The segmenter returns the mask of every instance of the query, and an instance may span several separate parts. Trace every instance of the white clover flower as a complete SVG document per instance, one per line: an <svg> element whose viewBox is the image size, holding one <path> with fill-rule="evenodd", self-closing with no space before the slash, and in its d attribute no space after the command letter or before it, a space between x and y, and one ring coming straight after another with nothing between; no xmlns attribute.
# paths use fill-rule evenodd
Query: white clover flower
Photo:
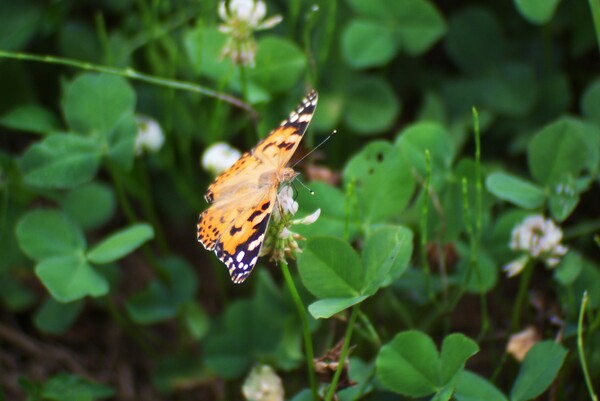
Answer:
<svg viewBox="0 0 600 401"><path fill-rule="evenodd" d="M263 0L231 0L227 5L224 0L220 2L218 12L220 17L224 23L219 26L219 30L228 35L228 39L223 49L222 54L223 57L227 56L231 58L234 63L253 67L257 45L253 35L255 31L270 29L282 21L282 17L278 15L265 19L267 10L266 5Z"/></svg>
<svg viewBox="0 0 600 401"><path fill-rule="evenodd" d="M568 247L561 244L563 234L560 228L550 219L546 219L540 215L535 215L527 218L513 229L509 245L511 249L526 253L524 255L505 266L503 270L507 272L509 278L521 272L530 258L543 261L549 267L553 267L557 265L561 259L568 251Z"/></svg>
<svg viewBox="0 0 600 401"><path fill-rule="evenodd" d="M162 129L157 121L147 116L138 115L136 116L137 130L137 134L135 139L134 148L136 154L141 155L144 151L149 152L156 152L161 148L164 143L165 138Z"/></svg>
<svg viewBox="0 0 600 401"><path fill-rule="evenodd" d="M204 169L216 176L222 173L234 164L241 156L241 152L226 143L219 142L212 145L206 149L202 157L202 165Z"/></svg>
<svg viewBox="0 0 600 401"><path fill-rule="evenodd" d="M281 379L269 365L260 365L253 368L246 379L242 388L242 392L246 400L251 401L284 401L284 391Z"/></svg>
<svg viewBox="0 0 600 401"><path fill-rule="evenodd" d="M292 218L298 210L298 204L293 198L293 191L291 186L285 185L278 194L276 202L274 206L271 219L263 246L261 249L259 256L270 255L270 259L277 262L285 260L286 256L294 258L296 253L302 252L297 241L306 239L291 230L292 226L297 225L308 225L314 223L320 215L320 209L301 219L292 220Z"/></svg>

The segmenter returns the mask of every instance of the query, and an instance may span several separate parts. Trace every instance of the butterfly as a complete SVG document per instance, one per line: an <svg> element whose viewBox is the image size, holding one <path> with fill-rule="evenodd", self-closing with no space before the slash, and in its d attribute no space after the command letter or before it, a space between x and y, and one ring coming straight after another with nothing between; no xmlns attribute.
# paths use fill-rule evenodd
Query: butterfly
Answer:
<svg viewBox="0 0 600 401"><path fill-rule="evenodd" d="M252 150L244 154L228 169L216 178L205 194L206 201L211 204L209 208L200 214L197 226L197 239L208 251L214 251L216 255L226 266L234 283L242 283L249 275L257 262L280 186L292 180L296 175L295 171L287 165L295 152L313 116L318 100L317 91L310 91L287 118Z"/></svg>

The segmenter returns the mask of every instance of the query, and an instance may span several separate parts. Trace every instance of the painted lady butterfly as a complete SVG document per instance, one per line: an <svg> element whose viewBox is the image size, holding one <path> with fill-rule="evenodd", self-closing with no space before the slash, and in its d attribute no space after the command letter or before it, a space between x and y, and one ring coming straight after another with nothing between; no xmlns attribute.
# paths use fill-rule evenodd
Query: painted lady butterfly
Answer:
<svg viewBox="0 0 600 401"><path fill-rule="evenodd" d="M248 276L257 262L280 185L290 181L296 176L295 171L287 165L298 146L311 120L317 104L317 92L312 90L286 119L252 150L244 154L230 168L220 175L216 179L209 187L204 198L212 205L200 215L197 227L197 240L208 250L212 250L228 269L234 283L242 283Z"/></svg>

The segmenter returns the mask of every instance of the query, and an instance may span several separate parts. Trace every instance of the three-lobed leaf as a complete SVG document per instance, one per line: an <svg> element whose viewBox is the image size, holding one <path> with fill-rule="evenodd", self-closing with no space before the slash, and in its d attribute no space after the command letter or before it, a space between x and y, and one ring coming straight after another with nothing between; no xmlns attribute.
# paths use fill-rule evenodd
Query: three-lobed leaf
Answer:
<svg viewBox="0 0 600 401"><path fill-rule="evenodd" d="M420 397L439 392L441 397L447 392L443 389L452 385L464 368L464 364L468 358L478 352L478 347L476 343L463 335L457 333L447 336L444 340L441 354L439 354L433 341L429 336L421 332L412 330L400 333L389 343L383 346L380 350L376 360L377 377L385 387L395 392L413 397Z"/></svg>
<svg viewBox="0 0 600 401"><path fill-rule="evenodd" d="M97 297L102 296L107 294L109 290L108 282L105 277L98 273L90 266L82 255L67 255L47 258L38 263L35 268L35 273L55 299L61 302L69 302L77 300L86 296Z"/></svg>

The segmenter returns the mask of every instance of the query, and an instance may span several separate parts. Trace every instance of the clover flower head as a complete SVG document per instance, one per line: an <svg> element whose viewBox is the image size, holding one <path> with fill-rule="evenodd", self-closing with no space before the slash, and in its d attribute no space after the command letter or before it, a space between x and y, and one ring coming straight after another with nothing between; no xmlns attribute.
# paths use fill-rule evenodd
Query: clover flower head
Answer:
<svg viewBox="0 0 600 401"><path fill-rule="evenodd" d="M216 176L222 173L234 164L241 156L241 152L226 143L219 142L212 145L206 149L202 156L202 165L205 170Z"/></svg>
<svg viewBox="0 0 600 401"><path fill-rule="evenodd" d="M535 259L543 261L547 267L554 267L559 263L561 259L568 251L568 247L561 244L563 234L561 229L550 219L546 219L540 215L534 215L527 218L513 229L509 245L511 249L523 253L523 255L510 263L502 269L507 272L508 277L514 276L520 273L524 268L529 259Z"/></svg>
<svg viewBox="0 0 600 401"><path fill-rule="evenodd" d="M291 186L285 185L278 194L274 207L264 243L259 256L270 255L270 259L277 262L285 261L286 257L295 258L295 254L302 252L297 242L299 240L305 240L302 236L292 231L293 225L308 225L314 223L320 215L320 209L305 217L300 219L292 219L298 210L298 204L293 198L293 191Z"/></svg>
<svg viewBox="0 0 600 401"><path fill-rule="evenodd" d="M135 154L140 155L145 152L152 153L156 152L161 148L164 143L165 138L161 127L157 121L147 116L138 115L136 116L137 130L134 146Z"/></svg>
<svg viewBox="0 0 600 401"><path fill-rule="evenodd" d="M222 54L223 57L230 57L234 63L253 67L257 46L253 33L260 30L270 29L282 21L282 17L278 15L265 19L267 12L266 5L263 0L230 0L228 4L224 1L219 2L218 14L224 23L219 25L219 30L228 35L228 39L223 49Z"/></svg>
<svg viewBox="0 0 600 401"><path fill-rule="evenodd" d="M242 392L247 401L283 401L284 397L284 391L281 379L269 365L260 365L253 368L246 379L242 388Z"/></svg>

